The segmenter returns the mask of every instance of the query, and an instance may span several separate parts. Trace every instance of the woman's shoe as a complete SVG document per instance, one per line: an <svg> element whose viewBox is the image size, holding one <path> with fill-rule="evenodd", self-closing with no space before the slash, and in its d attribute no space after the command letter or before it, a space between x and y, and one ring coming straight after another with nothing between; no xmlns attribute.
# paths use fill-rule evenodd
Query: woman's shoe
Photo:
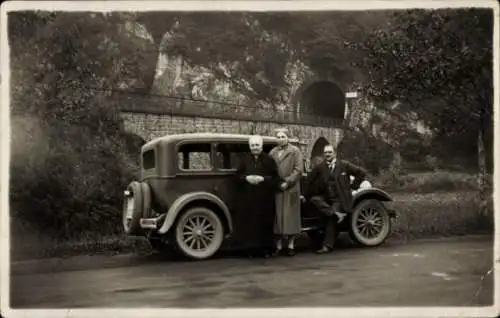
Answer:
<svg viewBox="0 0 500 318"><path fill-rule="evenodd" d="M282 251L282 249L275 249L273 253L272 254L273 258L274 257L281 255Z"/></svg>

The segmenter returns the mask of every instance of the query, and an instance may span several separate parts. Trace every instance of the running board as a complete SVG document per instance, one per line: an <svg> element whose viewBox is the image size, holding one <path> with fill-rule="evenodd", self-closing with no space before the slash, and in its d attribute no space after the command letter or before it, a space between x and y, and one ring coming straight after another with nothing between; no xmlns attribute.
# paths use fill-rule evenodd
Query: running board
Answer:
<svg viewBox="0 0 500 318"><path fill-rule="evenodd" d="M305 227L301 228L301 232L304 232L312 230L316 230L319 228L315 226L310 226L312 227Z"/></svg>

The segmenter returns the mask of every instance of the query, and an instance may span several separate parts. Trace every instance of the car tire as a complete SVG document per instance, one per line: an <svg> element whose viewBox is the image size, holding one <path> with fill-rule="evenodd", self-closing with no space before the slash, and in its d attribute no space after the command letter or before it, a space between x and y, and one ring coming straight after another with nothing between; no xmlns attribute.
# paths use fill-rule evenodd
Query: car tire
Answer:
<svg viewBox="0 0 500 318"><path fill-rule="evenodd" d="M366 247L373 247L378 246L384 243L388 237L391 231L391 220L388 211L382 203L377 200L371 199L362 201L354 207L352 214L350 218L349 234L354 243L356 243Z"/></svg>
<svg viewBox="0 0 500 318"><path fill-rule="evenodd" d="M179 218L176 223L175 230L175 243L179 251L185 256L194 260L202 260L207 259L214 255L219 249L222 244L224 237L224 231L223 224L215 212L205 207L193 207L186 210Z"/></svg>
<svg viewBox="0 0 500 318"><path fill-rule="evenodd" d="M130 193L130 195L126 196L124 200L122 212L122 222L125 233L129 235L136 235L141 233L142 229L140 226L140 220L143 214L143 196L142 187L140 183L135 180L128 185L127 189Z"/></svg>
<svg viewBox="0 0 500 318"><path fill-rule="evenodd" d="M151 216L151 200L152 202L151 193L151 189L148 183L144 182L141 183L142 197L143 203L142 218L150 218Z"/></svg>

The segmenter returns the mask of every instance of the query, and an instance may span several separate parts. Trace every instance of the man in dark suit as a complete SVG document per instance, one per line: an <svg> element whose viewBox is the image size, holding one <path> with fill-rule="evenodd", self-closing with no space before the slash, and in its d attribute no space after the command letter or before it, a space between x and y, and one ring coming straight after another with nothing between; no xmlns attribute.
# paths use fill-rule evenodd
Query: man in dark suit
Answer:
<svg viewBox="0 0 500 318"><path fill-rule="evenodd" d="M360 185L366 177L366 172L361 168L343 160L337 160L333 146L327 144L324 148L324 160L313 168L306 181L305 198L321 212L326 216L327 222L324 240L323 241L323 247L316 252L321 254L331 252L333 248L337 226L345 217L347 213L351 213L353 206L351 189L358 189ZM350 176L354 177L352 184Z"/></svg>

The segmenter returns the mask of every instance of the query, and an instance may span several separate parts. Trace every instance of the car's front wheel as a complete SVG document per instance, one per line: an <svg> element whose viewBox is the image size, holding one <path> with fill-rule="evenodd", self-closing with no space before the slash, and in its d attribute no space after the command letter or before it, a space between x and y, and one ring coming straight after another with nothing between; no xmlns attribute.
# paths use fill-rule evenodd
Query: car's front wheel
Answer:
<svg viewBox="0 0 500 318"><path fill-rule="evenodd" d="M197 260L201 260L209 258L217 252L222 244L224 236L224 230L222 222L215 212L205 207L192 207L187 210L181 215L176 223L175 234L175 242L178 248L183 254L189 258Z"/></svg>
<svg viewBox="0 0 500 318"><path fill-rule="evenodd" d="M349 232L351 239L356 243L369 247L377 246L383 244L389 235L391 230L391 220L388 212L384 205L377 200L369 199L363 201L356 205L351 216Z"/></svg>

